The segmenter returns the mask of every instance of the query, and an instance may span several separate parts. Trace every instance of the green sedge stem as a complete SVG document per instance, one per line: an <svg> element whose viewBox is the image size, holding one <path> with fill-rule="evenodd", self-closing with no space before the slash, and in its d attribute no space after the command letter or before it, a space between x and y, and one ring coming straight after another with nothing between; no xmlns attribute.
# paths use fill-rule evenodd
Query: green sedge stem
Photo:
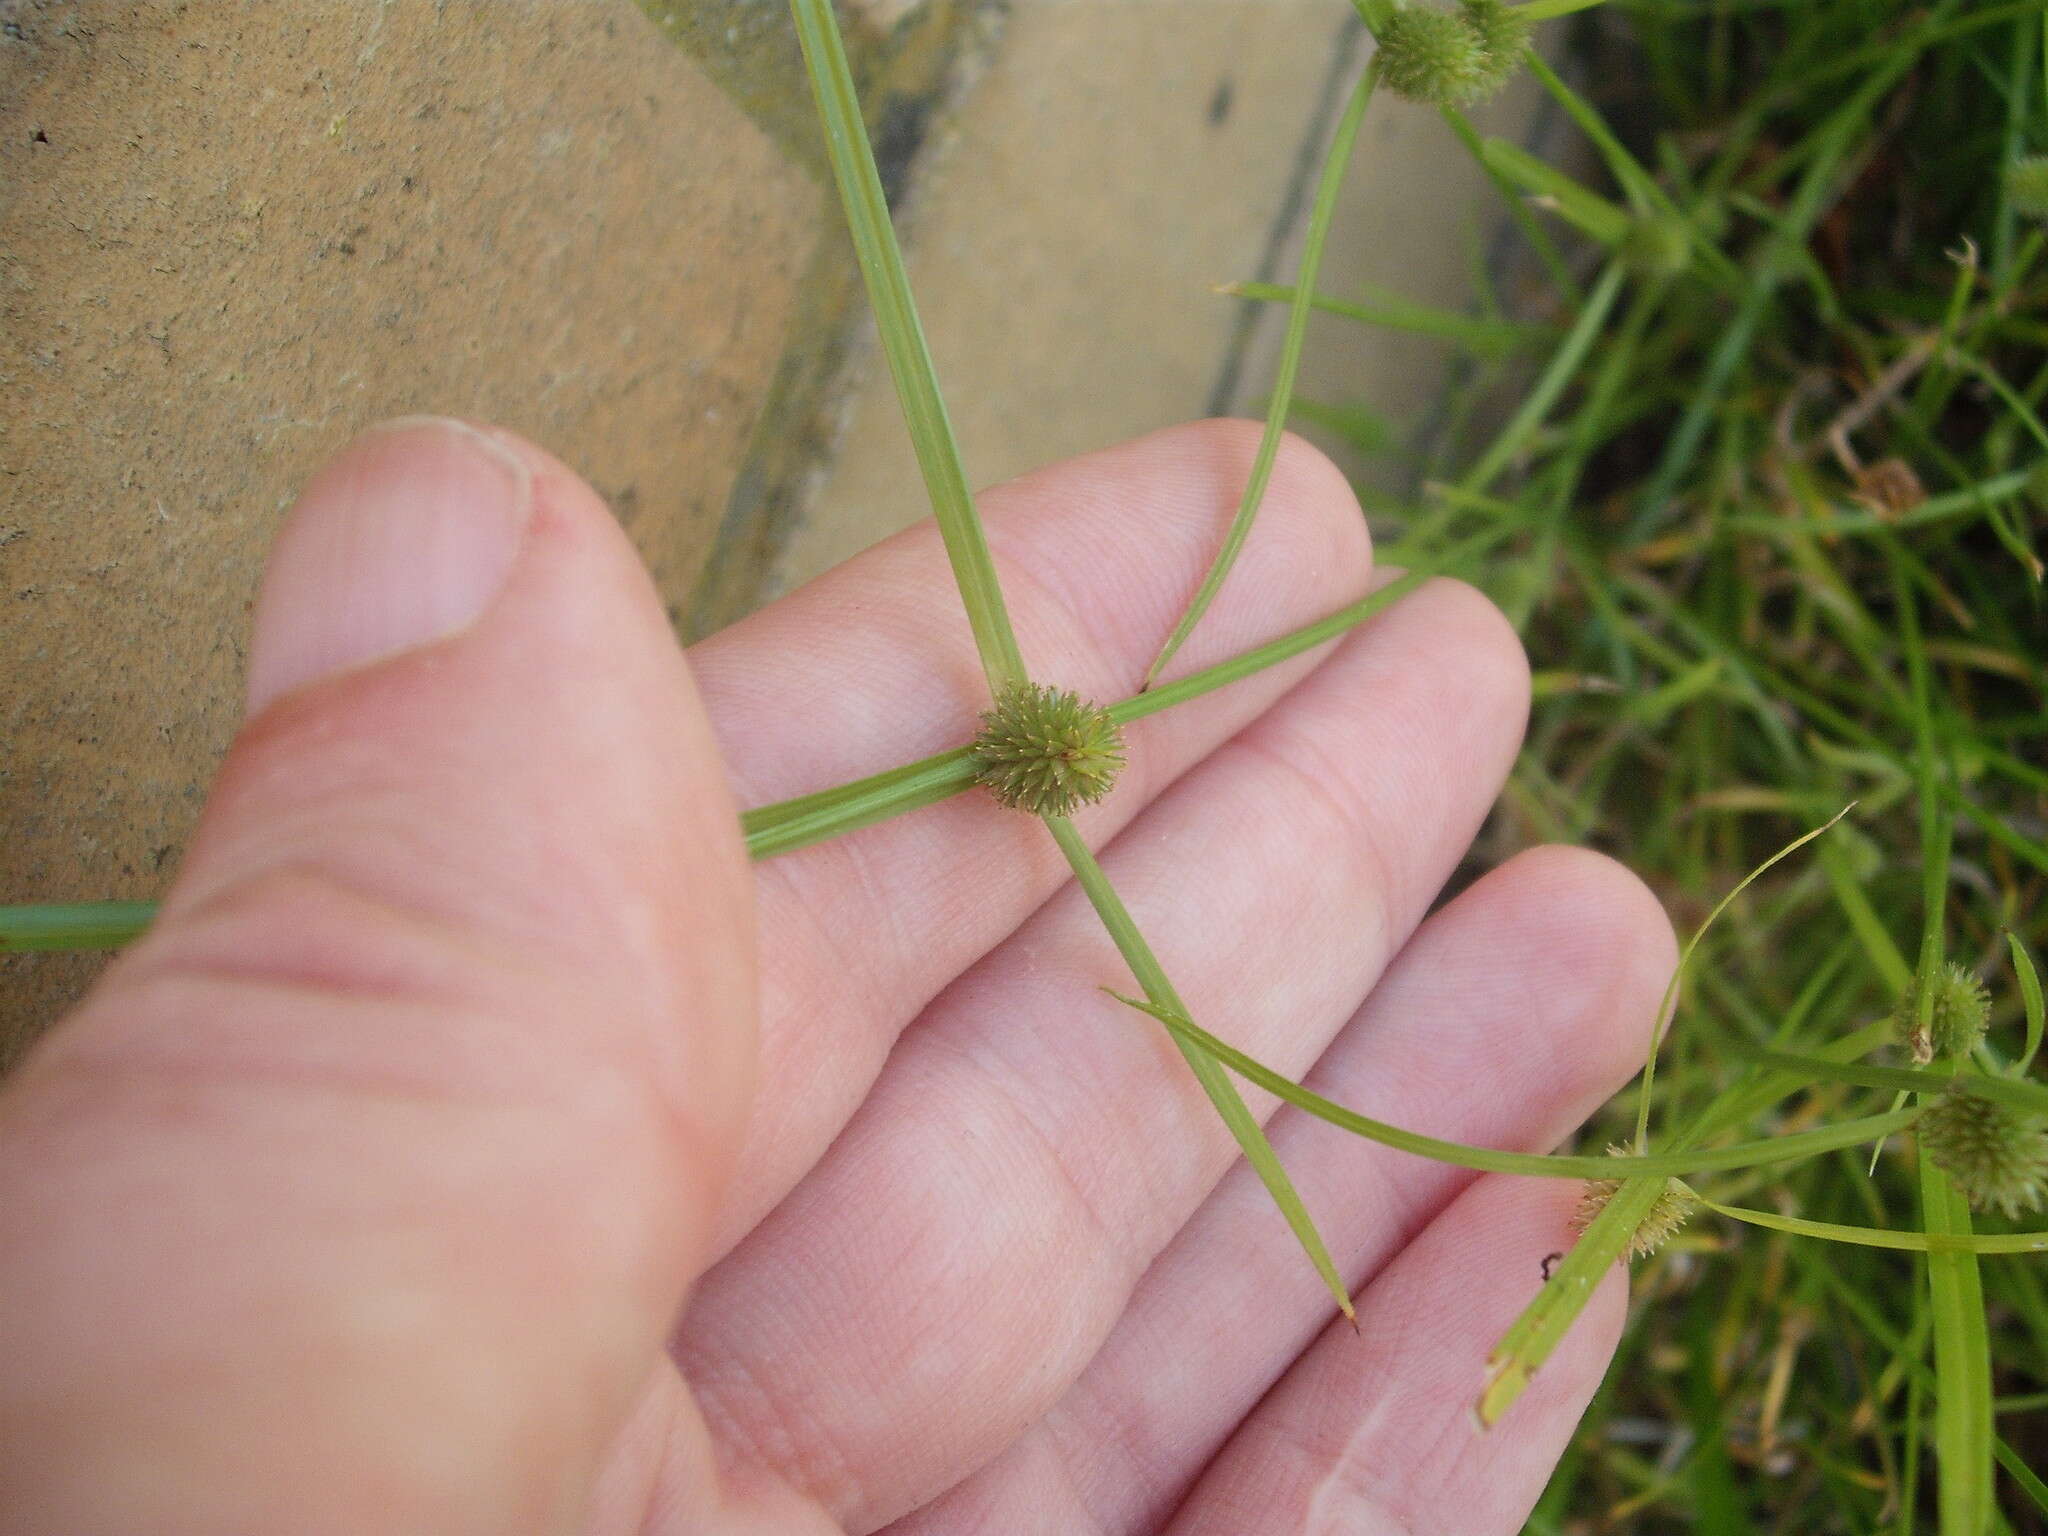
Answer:
<svg viewBox="0 0 2048 1536"><path fill-rule="evenodd" d="M1255 1085L1337 1127L1404 1152L1480 1171L1555 1178L1607 1178L1631 1180L1754 1167L1793 1161L1888 1136L1912 1124L1922 1111L1912 1108L1762 1140L1710 1149L1621 1156L1543 1155L1480 1147L1434 1138L1367 1117L1312 1092L1195 1025L1181 1010L1112 993L1117 999L1163 1022L1173 1033Z"/></svg>
<svg viewBox="0 0 2048 1536"><path fill-rule="evenodd" d="M834 171L882 342L991 692L997 699L1030 681L1011 625L986 538L965 481L958 449L937 385L933 364L915 308L830 0L792 0L802 48L822 116ZM1220 1068L1190 1059L1199 1081L1348 1315L1352 1306L1331 1261L1257 1122ZM1172 996L1165 977L1086 848L1064 818L1046 818L1047 823L1147 991ZM940 786L913 773L893 787L934 794ZM1346 152L1357 125L1354 112L1345 141ZM1313 288L1313 267L1309 267L1303 285Z"/></svg>
<svg viewBox="0 0 2048 1536"><path fill-rule="evenodd" d="M1835 1081L1855 1086L1936 1095L1958 1080L1954 1071L1894 1068L1840 1063L1821 1057L1774 1051L1737 1040L1729 1043L1731 1054L1757 1062L1762 1066L1802 1076L1809 1081ZM2048 1118L2048 1087L2019 1078L1973 1074L1961 1079L1973 1092L2026 1114Z"/></svg>
<svg viewBox="0 0 2048 1536"><path fill-rule="evenodd" d="M1596 7L1607 0L1529 0L1517 8L1518 12L1533 22L1560 17Z"/></svg>
<svg viewBox="0 0 2048 1536"><path fill-rule="evenodd" d="M1378 80L1378 65L1369 65L1354 88L1325 159L1312 208L1264 430L1241 501L1220 550L1189 605L1145 675L1147 687L1158 677L1207 611L1225 581L1249 533L1265 493L1290 410L1323 249L1361 121Z"/></svg>
<svg viewBox="0 0 2048 1536"><path fill-rule="evenodd" d="M1617 258L1608 265L1575 319L1572 328L1510 420L1479 461L1459 482L1460 490L1484 493L1532 438L1602 332L1607 316L1624 285L1626 268Z"/></svg>
<svg viewBox="0 0 2048 1536"><path fill-rule="evenodd" d="M1927 1255L1929 1295L1934 1320L1936 1462L1940 1472L1938 1512L1941 1536L1975 1536L1986 1528L1994 1502L1992 1371L1981 1275L1974 1251L1949 1249ZM1945 757L1934 726L1932 696L1915 595L1899 540L1884 540L1896 594L1900 647L1907 661L1916 749L1914 766L1922 847L1923 929L1918 962L1918 1028L1928 1030L1934 1005L1934 981L1944 961L1946 896L1954 823L1943 812L1938 770ZM1970 1209L1950 1177L1922 1149L1919 1171L1923 1226L1931 1239L1973 1237Z"/></svg>
<svg viewBox="0 0 2048 1536"><path fill-rule="evenodd" d="M154 918L157 903L149 901L99 901L61 904L39 904L0 908L0 953L23 951L70 951L118 948L140 934Z"/></svg>
<svg viewBox="0 0 2048 1536"><path fill-rule="evenodd" d="M1839 1225L1740 1207L1725 1206L1702 1197L1703 1206L1723 1216L1759 1227L1853 1245L1932 1253L2010 1254L2048 1251L2048 1232L1969 1235Z"/></svg>
<svg viewBox="0 0 2048 1536"><path fill-rule="evenodd" d="M1553 326L1494 320L1416 304L1391 294L1378 303L1353 302L1317 292L1309 297L1313 309L1362 324L1432 337L1486 357L1502 357L1558 339L1560 332ZM1216 290L1221 295L1264 302L1292 304L1298 289L1288 286L1246 281L1227 284Z"/></svg>
<svg viewBox="0 0 2048 1536"><path fill-rule="evenodd" d="M741 820L751 858L762 861L946 800L973 786L975 764L969 749L962 746L855 781L746 812ZM1306 652L1369 619L1444 570L1454 569L1507 536L1497 529L1462 541L1437 560L1409 571L1395 581L1324 618L1166 686L1130 698L1110 707L1110 715L1122 725L1189 701ZM118 948L139 936L156 914L154 901L106 901L68 904L31 904L0 908L0 953Z"/></svg>
<svg viewBox="0 0 2048 1536"><path fill-rule="evenodd" d="M1947 1240L1943 1247L1929 1252L1926 1262L1934 1334L1936 1464L1941 1474L1938 1485L1938 1529L1942 1536L1976 1536L1985 1530L1993 1504L1993 1400L1989 1341L1979 1265L1974 1250L1952 1243L1975 1240L1969 1207L1950 1179L1923 1154L1919 1169L1923 1225L1930 1240Z"/></svg>
<svg viewBox="0 0 2048 1536"><path fill-rule="evenodd" d="M1355 1309L1342 1278L1268 1139L1221 1064L1175 1031L1175 1041L1196 1078L1267 1189L1346 1318L1356 1323ZM1152 1004L1133 1004L1163 1019L1168 1014L1185 1019L1186 1008L1085 841L1066 817L1045 817L1045 821L1118 950Z"/></svg>
<svg viewBox="0 0 2048 1536"><path fill-rule="evenodd" d="M825 131L827 148L884 351L986 676L994 695L1026 680L1026 672L937 383L933 361L916 310L831 0L792 0L792 11Z"/></svg>
<svg viewBox="0 0 2048 1536"><path fill-rule="evenodd" d="M1823 824L1785 845L1753 870L1721 899L1686 943L1656 1011L1639 1090L1635 1140L1639 1152L1648 1149L1648 1123L1658 1054L1674 1019L1680 986L1693 956L1706 932L1749 885L1793 852L1834 827L1853 807L1853 802Z"/></svg>

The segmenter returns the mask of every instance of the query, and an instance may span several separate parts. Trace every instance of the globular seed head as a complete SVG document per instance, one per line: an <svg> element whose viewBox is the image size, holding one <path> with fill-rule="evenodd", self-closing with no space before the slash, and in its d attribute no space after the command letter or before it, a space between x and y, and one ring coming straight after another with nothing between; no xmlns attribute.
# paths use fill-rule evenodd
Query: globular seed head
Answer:
<svg viewBox="0 0 2048 1536"><path fill-rule="evenodd" d="M1383 83L1398 95L1430 105L1457 105L1475 101L1494 87L1494 68L1482 39L1463 16L1433 8L1408 7L1394 13L1379 30L1377 55Z"/></svg>
<svg viewBox="0 0 2048 1536"><path fill-rule="evenodd" d="M1529 22L1501 0L1462 0L1457 12L1412 4L1394 12L1377 31L1377 57L1382 80L1396 94L1430 105L1465 105L1495 93L1514 73L1529 35Z"/></svg>
<svg viewBox="0 0 2048 1536"><path fill-rule="evenodd" d="M1667 1178L1662 1191L1631 1237L1626 1256L1633 1260L1653 1254L1680 1231L1700 1204L1698 1196L1677 1178ZM1583 1232L1604 1210L1624 1181L1617 1179L1591 1179L1586 1182L1571 1224L1575 1232ZM1607 1150L1611 1156L1629 1156L1629 1148L1611 1144Z"/></svg>
<svg viewBox="0 0 2048 1536"><path fill-rule="evenodd" d="M1917 974L1901 996L1892 1016L1895 1034L1917 1063L1924 1064L1935 1059L1967 1055L1983 1039L1989 1014L1989 996L1982 983L1962 965L1949 962L1931 977L1932 1002L1923 1024L1921 1011L1923 991L1929 990L1927 980Z"/></svg>
<svg viewBox="0 0 2048 1536"><path fill-rule="evenodd" d="M1527 45L1533 30L1532 24L1519 9L1500 0L1462 0L1461 9L1465 20L1479 38L1492 60L1498 75L1494 88L1504 84L1518 66L1522 51Z"/></svg>
<svg viewBox="0 0 2048 1536"><path fill-rule="evenodd" d="M1949 1176L1976 1210L1997 1210L2011 1220L2040 1207L2048 1197L2048 1123L1991 1099L1958 1078L1937 1098L1915 1123L1923 1153Z"/></svg>
<svg viewBox="0 0 2048 1536"><path fill-rule="evenodd" d="M977 782L988 788L1002 804L1038 815L1066 816L1081 805L1100 801L1113 786L1125 760L1120 730L1108 712L1068 691L1025 682L1008 687L982 716L984 728L973 743Z"/></svg>
<svg viewBox="0 0 2048 1536"><path fill-rule="evenodd" d="M2006 200L2014 211L2025 217L2048 218L2048 155L2033 155L2019 158L2007 163L2004 172Z"/></svg>

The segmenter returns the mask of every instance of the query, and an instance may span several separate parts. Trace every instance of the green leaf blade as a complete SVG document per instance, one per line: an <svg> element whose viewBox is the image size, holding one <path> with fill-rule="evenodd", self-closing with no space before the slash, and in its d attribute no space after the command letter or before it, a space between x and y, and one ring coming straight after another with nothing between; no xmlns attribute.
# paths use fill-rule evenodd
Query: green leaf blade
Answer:
<svg viewBox="0 0 2048 1536"><path fill-rule="evenodd" d="M1286 1219L1343 1315L1355 1324L1357 1315L1350 1294L1325 1244L1260 1125L1219 1063L1175 1036L1198 1081ZM1157 1017L1186 1017L1186 1008L1095 857L1069 819L1048 816L1044 820L1116 946L1151 1002L1135 1005Z"/></svg>
<svg viewBox="0 0 2048 1536"><path fill-rule="evenodd" d="M983 529L976 514L953 430L938 388L934 363L916 310L831 0L791 0L799 39L825 131L827 149L886 359L992 694L1027 678Z"/></svg>
<svg viewBox="0 0 2048 1536"><path fill-rule="evenodd" d="M1148 687L1157 679L1207 611L1233 567L1261 505L1288 418L1323 250L1359 128L1377 81L1377 70L1369 66L1353 90L1323 163L1288 314L1288 321L1263 432L1241 500L1221 547L1189 605L1147 671L1145 681Z"/></svg>

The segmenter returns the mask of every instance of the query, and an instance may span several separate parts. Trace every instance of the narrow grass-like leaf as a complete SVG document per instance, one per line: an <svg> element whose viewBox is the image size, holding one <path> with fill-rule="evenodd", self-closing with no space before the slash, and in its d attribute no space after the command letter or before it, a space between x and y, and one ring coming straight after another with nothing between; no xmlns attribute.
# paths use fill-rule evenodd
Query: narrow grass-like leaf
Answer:
<svg viewBox="0 0 2048 1536"><path fill-rule="evenodd" d="M1947 1250L1926 1255L1934 1328L1936 1383L1934 1438L1940 1477L1937 1503L1941 1536L1983 1536L1992 1511L1992 1442L1994 1421L1988 1335L1977 1256L1974 1252ZM1920 1162L1923 1224L1930 1239L1966 1239L1974 1235L1968 1205L1945 1174L1923 1156Z"/></svg>
<svg viewBox="0 0 2048 1536"><path fill-rule="evenodd" d="M1338 1128L1413 1155L1479 1171L1554 1178L1647 1178L1785 1163L1881 1139L1912 1124L1921 1111L1910 1109L1721 1148L1612 1156L1519 1153L1449 1141L1406 1130L1339 1105L1288 1078L1198 1026L1178 1006L1145 1001L1111 991L1118 1000L1160 1021L1179 1039L1259 1087Z"/></svg>
<svg viewBox="0 0 2048 1536"><path fill-rule="evenodd" d="M1750 1119L1773 1103L1807 1085L1807 1074L1764 1070L1759 1075L1728 1088L1694 1116L1677 1140L1683 1146L1694 1145ZM1893 1031L1887 1018L1821 1046L1813 1054L1813 1060L1835 1064L1853 1061L1890 1040Z"/></svg>
<svg viewBox="0 0 2048 1536"><path fill-rule="evenodd" d="M1997 1461L2041 1513L2048 1514L2048 1485L2002 1437L1994 1441L1993 1452Z"/></svg>
<svg viewBox="0 0 2048 1536"><path fill-rule="evenodd" d="M1852 1245L1926 1253L2017 1254L2048 1252L2048 1231L2004 1234L1962 1235L1903 1229L1882 1229L1822 1222L1751 1209L1727 1206L1701 1196L1702 1205L1720 1215L1755 1226Z"/></svg>
<svg viewBox="0 0 2048 1536"><path fill-rule="evenodd" d="M1402 575L1367 596L1326 617L1202 671L1147 690L1110 707L1110 714L1120 723L1128 723L1200 695L1301 654L1359 624L1441 574L1459 570L1508 536L1512 530L1489 529L1451 546L1431 558L1411 561Z"/></svg>
<svg viewBox="0 0 2048 1536"><path fill-rule="evenodd" d="M1935 1444L1940 1479L1937 1499L1941 1536L1983 1536L1993 1509L1993 1410L1989 1338L1980 1273L1975 1253L1947 1251L1927 1255L1936 1365ZM1916 594L1906 553L1895 538L1886 542L1895 594L1899 645L1909 673L1921 839L1922 935L1917 973L1923 979L1938 975L1944 959L1944 931L1953 822L1944 814L1938 779L1942 756ZM1972 1235L1972 1218L1966 1201L1951 1179L1921 1151L1919 1177L1923 1226L1931 1237L1966 1237ZM1934 1003L1934 986L1919 988L1919 1029L1928 1030Z"/></svg>
<svg viewBox="0 0 2048 1536"><path fill-rule="evenodd" d="M1925 1094L1941 1093L1956 1078L1951 1071L1910 1069L1843 1063L1820 1057L1762 1049L1733 1040L1728 1047L1731 1053L1798 1076L1806 1083L1833 1081L1851 1085ZM2013 1077L1974 1075L1964 1079L1973 1091L2022 1112L2048 1117L2048 1087Z"/></svg>
<svg viewBox="0 0 2048 1536"><path fill-rule="evenodd" d="M1571 383L1601 330L1624 284L1625 270L1618 261L1609 264L1575 318L1572 327L1510 419L1472 469L1460 478L1459 489L1473 493L1484 492L1527 446L1567 386Z"/></svg>
<svg viewBox="0 0 2048 1536"><path fill-rule="evenodd" d="M1484 139L1482 152L1486 166L1527 194L1541 198L1558 215L1597 242L1612 249L1626 239L1635 221L1628 211L1591 191L1564 171L1503 138Z"/></svg>
<svg viewBox="0 0 2048 1536"><path fill-rule="evenodd" d="M741 821L751 859L768 859L944 800L973 786L977 764L970 748L961 747L839 786L743 813Z"/></svg>
<svg viewBox="0 0 2048 1536"><path fill-rule="evenodd" d="M1571 89L1539 53L1531 49L1526 62L1531 74L1574 121L1602 156L1617 184L1625 190L1638 211L1649 211L1669 222L1670 227L1687 235L1688 247L1720 285L1731 285L1740 279L1739 268L1710 240L1702 236L1697 219L1688 217L1630 152L1592 106Z"/></svg>
<svg viewBox="0 0 2048 1536"><path fill-rule="evenodd" d="M1699 453L1715 411L1719 408L1783 279L1794 268L1815 226L1839 188L1841 166L1876 103L1918 55L1902 47L1866 80L1836 112L1816 140L1817 148L1775 231L1753 267L1736 306L1698 378L1638 506L1635 530L1639 535L1664 517L1670 496Z"/></svg>
<svg viewBox="0 0 2048 1536"><path fill-rule="evenodd" d="M1355 1309L1343 1279L1262 1128L1221 1065L1177 1035L1175 1039L1196 1078L1274 1200L1343 1314L1356 1324ZM1046 817L1046 823L1111 938L1160 1016L1186 1017L1185 1006L1089 848L1068 818Z"/></svg>
<svg viewBox="0 0 2048 1536"><path fill-rule="evenodd" d="M1445 105L1439 113L1475 163L1500 192L1512 222L1524 237L1560 294L1575 310L1584 303L1584 295L1544 221L1539 218L1515 185L1485 163L1484 140L1468 118L1456 108Z"/></svg>
<svg viewBox="0 0 2048 1536"><path fill-rule="evenodd" d="M1894 994L1903 992L1912 979L1913 969L1894 940L1851 867L1846 852L1837 846L1823 845L1820 862L1836 901L1859 941L1870 964L1887 989Z"/></svg>
<svg viewBox="0 0 2048 1536"><path fill-rule="evenodd" d="M1517 8L1522 15L1532 22L1560 17L1596 7L1607 2L1607 0L1528 0Z"/></svg>
<svg viewBox="0 0 2048 1536"><path fill-rule="evenodd" d="M1312 308L1366 325L1438 338L1484 358L1501 358L1556 340L1559 332L1552 326L1490 319L1411 301L1393 293L1376 292L1369 302L1345 300L1318 293L1311 296ZM1255 282L1238 282L1222 286L1216 291L1227 296L1291 304L1297 291L1294 287Z"/></svg>
<svg viewBox="0 0 2048 1536"><path fill-rule="evenodd" d="M2045 1008L2042 982L2030 954L2016 934L2008 932L2006 936L2022 1001L2025 1030L2023 1050L2014 1067L2015 1076L2023 1076L2029 1071L2043 1043Z"/></svg>
<svg viewBox="0 0 2048 1536"><path fill-rule="evenodd" d="M99 901L95 902L27 905L0 908L0 954L31 951L86 950L120 947L140 934L155 915L156 903L143 901Z"/></svg>
<svg viewBox="0 0 2048 1536"><path fill-rule="evenodd" d="M913 300L831 0L791 0L798 36L825 131L827 150L887 361L981 660L994 695L1027 677L937 383L934 366Z"/></svg>
<svg viewBox="0 0 2048 1536"><path fill-rule="evenodd" d="M1912 509L1898 514L1866 512L1802 518L1737 515L1724 519L1721 526L1728 531L1768 536L1820 535L1848 537L1882 537L1901 529L1922 528L1973 514L1982 514L1988 505L2023 493L2039 471L2039 464L1994 475L1950 491L1938 493Z"/></svg>
<svg viewBox="0 0 2048 1536"><path fill-rule="evenodd" d="M1147 686L1156 680L1211 605L1230 571L1257 515L1286 425L1324 246L1361 121L1379 78L1376 65L1369 65L1354 87L1326 155L1312 207L1263 433L1244 492L1223 544L1190 603L1145 675Z"/></svg>
<svg viewBox="0 0 2048 1536"><path fill-rule="evenodd" d="M1635 1139L1639 1151L1648 1147L1648 1121L1658 1053L1673 1019L1682 981L1703 937L1741 893L1772 867L1809 842L1827 832L1854 808L1853 801L1824 823L1793 840L1754 868L1718 902L1684 945L1654 1018L1639 1095Z"/></svg>

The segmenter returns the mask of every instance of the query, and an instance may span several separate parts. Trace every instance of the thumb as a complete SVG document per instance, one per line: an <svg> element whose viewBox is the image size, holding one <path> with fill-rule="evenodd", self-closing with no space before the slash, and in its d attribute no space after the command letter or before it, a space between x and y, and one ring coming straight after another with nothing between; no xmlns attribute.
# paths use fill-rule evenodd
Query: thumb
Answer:
<svg viewBox="0 0 2048 1536"><path fill-rule="evenodd" d="M526 1532L573 1522L599 1455L649 1377L688 1280L700 1266L747 1102L753 1050L751 901L743 849L709 728L657 597L627 541L593 493L558 463L509 436L450 421L408 419L366 433L313 480L278 538L257 607L249 671L251 717L228 757L161 919L0 1094L0 1441L0 1530Z"/></svg>

